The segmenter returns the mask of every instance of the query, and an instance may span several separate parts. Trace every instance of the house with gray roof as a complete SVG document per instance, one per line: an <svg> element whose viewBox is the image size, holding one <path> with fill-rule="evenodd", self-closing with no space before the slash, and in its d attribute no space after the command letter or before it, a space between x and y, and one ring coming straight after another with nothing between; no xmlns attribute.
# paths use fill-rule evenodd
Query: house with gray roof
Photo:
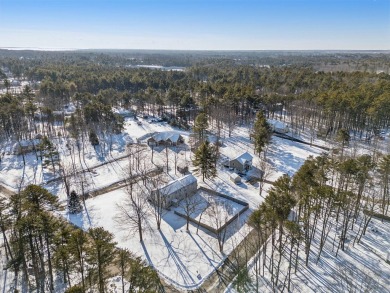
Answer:
<svg viewBox="0 0 390 293"><path fill-rule="evenodd" d="M197 190L197 179L191 174L189 174L170 182L163 186L158 188L151 191L151 199L152 203L155 201L162 201L162 207L167 208L174 204L174 205L187 196L195 194Z"/></svg>
<svg viewBox="0 0 390 293"><path fill-rule="evenodd" d="M182 143L184 143L184 139L183 138L180 134L173 132L158 132L160 133L156 133L149 138L147 140L147 144L153 146L161 145L176 146Z"/></svg>
<svg viewBox="0 0 390 293"><path fill-rule="evenodd" d="M229 167L234 169L238 172L241 173L245 173L252 168L253 155L250 155L247 151L239 156L229 161Z"/></svg>

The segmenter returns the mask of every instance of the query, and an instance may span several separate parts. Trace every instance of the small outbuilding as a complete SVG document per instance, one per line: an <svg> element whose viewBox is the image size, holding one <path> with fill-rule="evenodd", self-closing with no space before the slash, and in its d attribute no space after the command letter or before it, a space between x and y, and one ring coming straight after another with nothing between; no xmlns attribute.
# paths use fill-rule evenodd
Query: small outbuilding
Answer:
<svg viewBox="0 0 390 293"><path fill-rule="evenodd" d="M252 168L252 165L253 157L247 152L244 153L234 159L230 160L229 164L230 168L232 168L236 170L237 172L241 173L245 173Z"/></svg>
<svg viewBox="0 0 390 293"><path fill-rule="evenodd" d="M250 181L261 181L263 178L264 172L261 170L255 167L251 167L253 168L246 173L246 178Z"/></svg>
<svg viewBox="0 0 390 293"><path fill-rule="evenodd" d="M232 173L231 175L230 173L229 179L236 184L241 182L241 177L236 173Z"/></svg>

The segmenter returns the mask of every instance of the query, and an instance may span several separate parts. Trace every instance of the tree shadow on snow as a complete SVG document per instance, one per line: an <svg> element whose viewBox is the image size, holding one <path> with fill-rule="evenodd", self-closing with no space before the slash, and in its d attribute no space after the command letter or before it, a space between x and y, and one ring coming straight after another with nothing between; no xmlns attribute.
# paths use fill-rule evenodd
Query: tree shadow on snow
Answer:
<svg viewBox="0 0 390 293"><path fill-rule="evenodd" d="M159 232L164 242L165 246L168 251L168 258L172 259L175 265L178 272L182 278L185 284L186 285L190 285L195 284L195 281L188 270L185 264L184 265L180 258L172 247L172 246L167 239L161 230Z"/></svg>

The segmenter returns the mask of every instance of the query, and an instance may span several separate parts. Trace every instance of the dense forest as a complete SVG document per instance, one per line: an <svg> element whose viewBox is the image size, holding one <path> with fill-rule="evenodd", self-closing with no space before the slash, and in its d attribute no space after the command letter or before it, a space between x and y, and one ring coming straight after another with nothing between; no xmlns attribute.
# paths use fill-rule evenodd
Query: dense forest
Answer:
<svg viewBox="0 0 390 293"><path fill-rule="evenodd" d="M209 111L209 118L216 121L222 119L242 124L252 120L255 110L262 109L271 117L285 119L287 113L292 128L298 130L311 129L320 135L333 135L341 128L353 131L354 138L369 139L389 125L389 102L390 80L388 74L365 71L346 72L342 71L328 72L315 70L320 64L336 62L335 59L356 63L362 62L370 66L378 62L386 66L389 56L385 54L357 54L348 59L349 54L331 54L301 56L297 53L285 54L275 57L271 54L255 58L253 53L243 54L244 62L239 58L228 59L229 53L221 53L215 58L213 53L202 55L196 52L177 56L162 52L161 54L132 53L61 52L14 52L2 51L2 71L9 70L15 77L30 81L30 85L17 94L13 94L9 82L2 82L6 92L1 95L0 136L4 139L20 140L37 133L32 120L41 118L44 133L53 136L51 125L61 118L59 112L72 101L79 110L63 124L69 126L76 119L79 126L85 130L99 122L100 131L119 131L121 122L112 112L113 107L135 108L141 112L145 111L161 115L166 111L176 123L186 126L194 117L189 110L194 108ZM160 64L179 64L192 63L183 71L169 71L130 67L133 62L142 63L157 61L160 56ZM266 66L259 63L269 61L271 57L278 61ZM224 115L218 115L215 105L224 110ZM281 59L288 64L277 65ZM316 60L317 64L310 64Z"/></svg>

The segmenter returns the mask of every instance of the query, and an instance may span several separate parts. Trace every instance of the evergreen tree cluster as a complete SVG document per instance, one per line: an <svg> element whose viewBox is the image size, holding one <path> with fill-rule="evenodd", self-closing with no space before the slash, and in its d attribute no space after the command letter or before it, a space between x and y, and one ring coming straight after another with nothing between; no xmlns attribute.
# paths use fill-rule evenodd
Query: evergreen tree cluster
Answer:
<svg viewBox="0 0 390 293"><path fill-rule="evenodd" d="M354 245L359 245L371 221L374 211L387 215L389 211L390 197L388 186L389 182L389 155L380 155L376 157L369 155L352 156L344 154L338 156L325 154L315 158L309 157L291 179L286 175L279 178L273 185L263 203L250 215L249 224L256 230L260 254L256 261L256 284L259 285L259 280L267 270L271 275L271 285L273 289L291 291L291 276L298 271L300 265L310 266L312 261L318 262L324 253L331 254L337 258L340 252L346 250L348 241ZM372 291L373 280L364 280L364 283L352 282L348 285L352 291L358 288L363 288L368 291ZM289 261L287 273L281 273L281 266L283 259ZM328 236L332 228L339 232L338 237ZM313 245L316 240L316 253L314 256ZM302 250L305 256L303 261L300 254ZM271 239L270 244L266 241L270 235ZM334 277L342 278L342 274ZM337 279L337 282L346 281ZM378 188L374 189L375 184Z"/></svg>
<svg viewBox="0 0 390 293"><path fill-rule="evenodd" d="M50 58L35 57L35 61L10 57L0 62L11 70L15 76L25 76L32 84L19 93L12 92L5 82L6 93L0 96L0 137L4 139L28 139L40 133L51 138L58 135L55 131L59 121L67 127L61 130L61 135L67 136L66 129L72 132L72 136L82 140L92 131L100 138L120 132L123 128L123 119L112 110L117 107L132 108L155 115L167 116L180 124L187 125L194 121L197 112L206 113L208 125L223 123L229 130L229 136L234 125L253 122L255 111L262 110L267 118L289 118L292 130L299 132L308 128L325 137L335 137L339 129L346 129L354 137L370 139L371 135L379 135L379 129L389 127L389 82L388 75L365 72L325 72L317 69L321 64L311 67L303 66L275 66L270 68L239 64L225 56L223 61L215 55L214 59L204 56L195 57L208 61L193 64L185 71L177 72L154 70L143 68L130 68L109 62L133 62L126 58L102 54L93 58L79 53L75 53L56 61L53 53ZM342 57L349 62L361 62L366 65L377 58L389 61L386 56L362 56L352 55ZM71 103L78 109L73 118L57 114ZM284 64L286 56L274 59L267 57L268 62ZM312 60L312 56L290 56L291 59ZM329 56L318 56L319 60L334 59ZM162 61L176 57L160 55ZM182 56L175 58L183 61ZM3 52L3 54L18 54ZM42 129L37 127L37 121Z"/></svg>

